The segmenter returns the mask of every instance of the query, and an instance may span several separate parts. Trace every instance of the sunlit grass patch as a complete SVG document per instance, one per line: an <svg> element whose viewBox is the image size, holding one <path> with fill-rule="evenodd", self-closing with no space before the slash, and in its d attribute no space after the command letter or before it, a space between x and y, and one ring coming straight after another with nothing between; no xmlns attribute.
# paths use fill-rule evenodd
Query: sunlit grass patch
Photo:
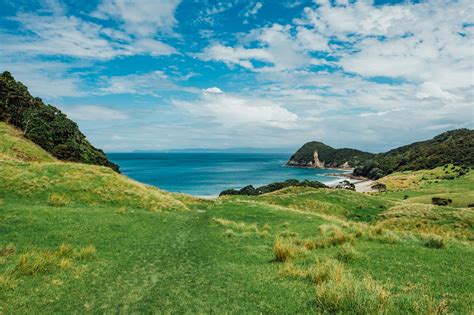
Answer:
<svg viewBox="0 0 474 315"><path fill-rule="evenodd" d="M0 292L3 290L14 289L16 288L18 284L18 280L10 273L8 272L4 272L6 273L0 274Z"/></svg>
<svg viewBox="0 0 474 315"><path fill-rule="evenodd" d="M93 258L97 250L96 250L95 246L91 245L88 245L88 246L80 248L75 254L76 257L81 260L85 260L88 259Z"/></svg>
<svg viewBox="0 0 474 315"><path fill-rule="evenodd" d="M71 200L67 195L58 193L53 193L48 196L48 203L50 206L57 207L63 207L69 205L71 202Z"/></svg>

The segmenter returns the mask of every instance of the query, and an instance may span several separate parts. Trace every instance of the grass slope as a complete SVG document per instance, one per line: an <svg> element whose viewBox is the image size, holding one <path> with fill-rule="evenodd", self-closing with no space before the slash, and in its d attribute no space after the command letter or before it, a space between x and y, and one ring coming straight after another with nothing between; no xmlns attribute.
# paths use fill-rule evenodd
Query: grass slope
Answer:
<svg viewBox="0 0 474 315"><path fill-rule="evenodd" d="M52 162L56 160L51 155L29 140L22 137L22 132L19 130L3 122L0 122L0 159L3 160L7 159L9 160L13 159L28 162Z"/></svg>
<svg viewBox="0 0 474 315"><path fill-rule="evenodd" d="M453 195L473 185L471 173L452 179L423 179L415 185L382 194L367 195L349 191L305 188L290 188L257 197L229 196L213 200L201 200L182 195L170 194L133 182L104 167L52 161L30 163L16 159L15 150L3 150L8 157L0 162L0 313L152 313L306 313L409 314L472 313L474 309L473 259L472 232L472 210L453 199L453 207L438 207L412 198L435 194L448 186ZM437 228L419 229L418 223L431 224ZM394 176L385 180L395 183L399 180ZM420 213L432 213L421 218Z"/></svg>

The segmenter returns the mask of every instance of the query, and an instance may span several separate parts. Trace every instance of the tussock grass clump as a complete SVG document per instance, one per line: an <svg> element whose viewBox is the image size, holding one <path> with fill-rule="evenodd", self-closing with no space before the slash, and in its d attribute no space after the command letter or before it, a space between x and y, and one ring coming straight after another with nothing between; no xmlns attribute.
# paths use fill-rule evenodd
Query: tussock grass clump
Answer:
<svg viewBox="0 0 474 315"><path fill-rule="evenodd" d="M58 251L59 256L71 256L73 253L73 247L69 244L64 243L59 246Z"/></svg>
<svg viewBox="0 0 474 315"><path fill-rule="evenodd" d="M268 224L264 224L263 228L261 229L258 228L257 224L248 224L241 222L237 222L220 218L215 218L215 216L212 220L219 225L226 227L230 227L223 234L228 237L237 236L234 230L240 231L246 234L254 233L262 238L267 237L270 233L271 228Z"/></svg>
<svg viewBox="0 0 474 315"><path fill-rule="evenodd" d="M62 243L56 251L49 250L43 251L34 250L24 253L20 256L16 265L13 270L14 273L21 275L34 275L51 273L55 271L59 268L62 270L70 269L73 265L75 259L84 260L92 258L96 252L96 248L92 245L80 248L76 251L71 245Z"/></svg>
<svg viewBox="0 0 474 315"><path fill-rule="evenodd" d="M258 228L256 224L246 224L242 222L237 222L220 218L213 218L213 221L218 224L222 226L230 227L237 230L244 232L258 232Z"/></svg>
<svg viewBox="0 0 474 315"><path fill-rule="evenodd" d="M360 280L356 279L351 273L345 272L339 277L332 277L316 286L316 304L319 310L324 313L333 314L378 314L383 313L389 301L389 292L371 278L367 276Z"/></svg>
<svg viewBox="0 0 474 315"><path fill-rule="evenodd" d="M289 241L279 236L276 239L273 247L276 261L284 262L293 258L301 254L302 254L302 249L299 248L293 244Z"/></svg>
<svg viewBox="0 0 474 315"><path fill-rule="evenodd" d="M22 275L35 275L45 273L49 273L53 271L57 268L57 256L54 252L50 251L43 252L31 252L24 254L20 256L17 264L14 270L18 273Z"/></svg>
<svg viewBox="0 0 474 315"><path fill-rule="evenodd" d="M237 236L237 234L231 229L226 229L224 232L224 236L228 237L229 238Z"/></svg>
<svg viewBox="0 0 474 315"><path fill-rule="evenodd" d="M347 262L352 261L356 259L360 256L359 252L357 252L353 246L346 244L342 246L341 246L336 254L336 259L337 259L342 262Z"/></svg>
<svg viewBox="0 0 474 315"><path fill-rule="evenodd" d="M70 204L71 200L67 195L63 194L55 193L53 193L48 196L48 204L53 207L62 207L66 206Z"/></svg>
<svg viewBox="0 0 474 315"><path fill-rule="evenodd" d="M16 245L11 243L6 245L1 249L0 250L0 257L8 256L13 255L15 254L16 250Z"/></svg>
<svg viewBox="0 0 474 315"><path fill-rule="evenodd" d="M88 246L80 248L78 252L76 253L76 257L81 260L85 260L88 259L93 258L96 252L96 250L95 246L91 245L88 245Z"/></svg>
<svg viewBox="0 0 474 315"><path fill-rule="evenodd" d="M59 263L59 266L61 270L66 270L71 268L73 264L73 263L72 259L68 258L62 258Z"/></svg>
<svg viewBox="0 0 474 315"><path fill-rule="evenodd" d="M17 286L18 282L17 280L12 274L8 273L5 273L0 275L0 293L2 290L15 289Z"/></svg>

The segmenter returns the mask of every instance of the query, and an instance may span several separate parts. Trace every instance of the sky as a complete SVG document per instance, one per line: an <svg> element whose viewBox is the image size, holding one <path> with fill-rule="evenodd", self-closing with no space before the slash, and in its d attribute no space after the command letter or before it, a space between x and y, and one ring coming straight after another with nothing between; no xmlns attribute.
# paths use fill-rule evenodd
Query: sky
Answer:
<svg viewBox="0 0 474 315"><path fill-rule="evenodd" d="M59 108L78 124L92 144L109 152L126 152L136 150L163 150L187 148L296 148L308 141L317 140L335 147L350 147L377 152L428 138L447 130L474 127L474 2L466 0L447 1L435 0L409 2L387 1L337 1L237 0L218 1L204 0L0 0L0 71L6 70L29 87L30 93Z"/></svg>

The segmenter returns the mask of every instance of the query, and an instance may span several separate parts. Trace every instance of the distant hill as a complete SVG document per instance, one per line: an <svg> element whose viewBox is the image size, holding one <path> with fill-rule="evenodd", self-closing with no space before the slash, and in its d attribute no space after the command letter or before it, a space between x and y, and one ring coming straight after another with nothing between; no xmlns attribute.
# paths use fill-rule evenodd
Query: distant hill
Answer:
<svg viewBox="0 0 474 315"><path fill-rule="evenodd" d="M54 106L44 104L40 98L34 97L29 93L27 87L20 82L15 80L9 72L4 72L0 76L0 120L8 123L20 129L26 137L60 160L86 163L107 166L118 172L120 167L110 161L103 151L92 146L78 127L76 123L66 117L67 116Z"/></svg>
<svg viewBox="0 0 474 315"><path fill-rule="evenodd" d="M374 154L354 149L344 148L336 149L321 142L312 141L305 144L299 149L296 152L289 160L287 164L291 166L303 167L326 168L324 167L333 168L353 168L368 160L373 158Z"/></svg>
<svg viewBox="0 0 474 315"><path fill-rule="evenodd" d="M474 165L474 131L469 129L458 129L443 133L430 140L418 142L391 150L385 153L373 154L352 149L335 149L320 142L309 142L302 146L288 161L288 165L293 166L322 168L327 167L355 167L353 174L357 176L363 176L373 179L377 179L396 171L430 169L452 163L456 165L469 167Z"/></svg>
<svg viewBox="0 0 474 315"><path fill-rule="evenodd" d="M373 159L366 161L364 166L359 167L354 170L354 175L368 177L374 179L379 178L396 171L430 169L450 163L457 165L470 167L474 165L474 130L466 129L459 129L445 132L437 136L430 140L418 142L391 150L385 153L375 155Z"/></svg>

